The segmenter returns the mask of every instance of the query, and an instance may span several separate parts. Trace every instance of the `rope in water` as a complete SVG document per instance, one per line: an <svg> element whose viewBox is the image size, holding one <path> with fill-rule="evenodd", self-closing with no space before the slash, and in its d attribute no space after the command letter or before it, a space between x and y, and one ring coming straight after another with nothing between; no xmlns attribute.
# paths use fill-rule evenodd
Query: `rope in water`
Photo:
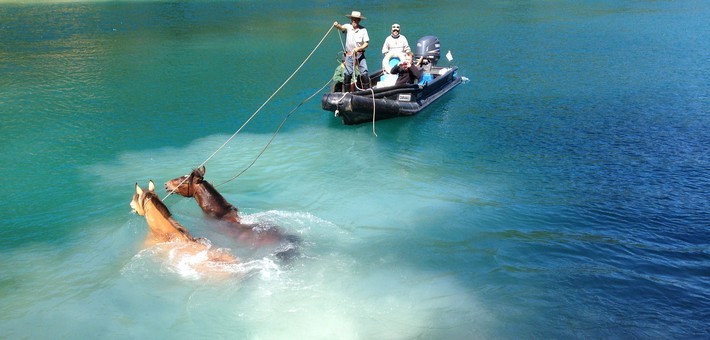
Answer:
<svg viewBox="0 0 710 340"><path fill-rule="evenodd" d="M253 120L253 119L262 109L300 70L322 44L325 39L332 30L334 26L331 26L321 39L316 46L296 69L267 99L242 125L239 129L235 132L221 145L206 159L196 168L199 168L205 165L220 151L230 142L234 139L243 128ZM239 176L256 162L256 158L247 168L238 175L227 181L228 182ZM174 193L173 189L161 200L164 200ZM182 185L188 178L187 176L178 186ZM256 157L258 158L264 152L266 148ZM285 121L285 119L279 127L279 131ZM305 101L295 107L297 108L301 106ZM306 101L313 97L315 94L306 100ZM266 147L272 142L270 141ZM328 83L330 83L329 79ZM227 183L225 182L221 184Z"/></svg>

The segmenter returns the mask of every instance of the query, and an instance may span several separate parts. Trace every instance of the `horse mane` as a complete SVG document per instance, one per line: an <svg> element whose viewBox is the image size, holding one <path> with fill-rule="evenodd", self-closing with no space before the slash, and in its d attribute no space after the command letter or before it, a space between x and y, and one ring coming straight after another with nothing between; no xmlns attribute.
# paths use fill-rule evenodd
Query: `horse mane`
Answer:
<svg viewBox="0 0 710 340"><path fill-rule="evenodd" d="M171 212L169 210L166 205L162 202L154 192L146 192L144 200L146 201L150 201L163 216L167 218L171 218L172 216Z"/></svg>
<svg viewBox="0 0 710 340"><path fill-rule="evenodd" d="M205 188L205 189L211 193L217 203L224 207L228 208L229 209L237 210L237 208L227 201L216 189L213 185L207 181L203 179L201 183Z"/></svg>
<svg viewBox="0 0 710 340"><path fill-rule="evenodd" d="M172 217L171 213L167 207L159 198L154 192L147 192L144 200L151 202L161 215L163 215L171 224L174 227L182 234L192 240L193 238L187 229L174 219Z"/></svg>

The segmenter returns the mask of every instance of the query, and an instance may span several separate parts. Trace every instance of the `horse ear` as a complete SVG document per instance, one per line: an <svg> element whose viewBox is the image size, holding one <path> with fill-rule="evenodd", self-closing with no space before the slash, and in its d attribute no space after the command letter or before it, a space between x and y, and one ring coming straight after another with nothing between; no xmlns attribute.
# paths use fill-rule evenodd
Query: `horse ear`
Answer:
<svg viewBox="0 0 710 340"><path fill-rule="evenodd" d="M203 164L201 167L196 170L200 173L201 176L204 176L206 171L205 167Z"/></svg>
<svg viewBox="0 0 710 340"><path fill-rule="evenodd" d="M152 180L149 180L149 183L148 190L152 192L153 191L155 190L155 185Z"/></svg>
<svg viewBox="0 0 710 340"><path fill-rule="evenodd" d="M143 191L138 184L137 182L135 185L135 188L136 194L140 195L144 192Z"/></svg>

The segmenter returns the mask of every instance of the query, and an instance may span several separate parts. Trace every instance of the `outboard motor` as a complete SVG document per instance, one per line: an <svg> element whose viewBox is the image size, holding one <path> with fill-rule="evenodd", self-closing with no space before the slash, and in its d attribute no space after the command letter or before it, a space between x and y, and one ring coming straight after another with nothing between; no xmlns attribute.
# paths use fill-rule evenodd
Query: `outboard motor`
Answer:
<svg viewBox="0 0 710 340"><path fill-rule="evenodd" d="M419 39L416 44L415 61L419 59L420 57L424 57L425 63L428 61L432 66L436 65L436 64L440 58L440 43L439 39L435 36L425 36Z"/></svg>

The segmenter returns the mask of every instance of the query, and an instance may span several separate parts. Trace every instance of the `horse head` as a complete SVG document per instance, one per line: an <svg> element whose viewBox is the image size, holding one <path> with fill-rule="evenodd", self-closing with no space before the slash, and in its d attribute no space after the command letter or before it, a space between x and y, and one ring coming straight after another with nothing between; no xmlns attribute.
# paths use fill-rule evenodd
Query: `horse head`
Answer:
<svg viewBox="0 0 710 340"><path fill-rule="evenodd" d="M185 255L190 257L189 266L203 272L210 272L226 276L230 271L222 271L219 266L215 267L214 263L225 264L231 264L238 263L238 259L231 254L220 249L211 249L211 245L200 242L191 235L184 226L172 218L171 214L154 191L156 186L149 180L148 190L144 190L136 182L135 193L130 204L133 210L140 215L145 217L150 231L146 237L144 246L151 247L158 245L168 250L167 254L172 258L185 259ZM203 257L206 252L207 258Z"/></svg>
<svg viewBox="0 0 710 340"><path fill-rule="evenodd" d="M130 204L131 208L138 214L146 217L153 238L157 240L167 241L178 238L189 241L193 241L194 239L187 230L186 228L173 219L169 210L160 199L155 192L155 184L150 179L147 191L142 189L136 182L135 189L135 193Z"/></svg>
<svg viewBox="0 0 710 340"><path fill-rule="evenodd" d="M170 193L176 193L185 197L193 197L204 212L209 216L216 219L228 222L239 223L238 209L227 201L208 181L204 180L205 169L204 165L197 169L193 170L191 174L179 177L171 180L165 183L165 189Z"/></svg>
<svg viewBox="0 0 710 340"><path fill-rule="evenodd" d="M191 174L182 176L168 181L164 184L165 190L169 192L178 194L185 197L194 197L196 187L204 182L204 175L206 170L204 166L201 166L200 168L193 170Z"/></svg>
<svg viewBox="0 0 710 340"><path fill-rule="evenodd" d="M229 235L238 240L255 245L270 244L280 242L283 238L283 236L278 228L255 228L255 225L242 224L238 208L227 201L217 190L213 185L204 179L205 171L205 166L201 166L197 169L194 169L190 174L175 178L165 183L165 188L168 193L176 193L185 197L193 197L206 216L218 221L225 222L228 229Z"/></svg>
<svg viewBox="0 0 710 340"><path fill-rule="evenodd" d="M144 216L146 213L145 207L147 202L151 197L156 195L154 192L155 186L151 179L149 183L148 191L144 191L136 182L135 187L135 193L130 204L132 211L142 216Z"/></svg>

